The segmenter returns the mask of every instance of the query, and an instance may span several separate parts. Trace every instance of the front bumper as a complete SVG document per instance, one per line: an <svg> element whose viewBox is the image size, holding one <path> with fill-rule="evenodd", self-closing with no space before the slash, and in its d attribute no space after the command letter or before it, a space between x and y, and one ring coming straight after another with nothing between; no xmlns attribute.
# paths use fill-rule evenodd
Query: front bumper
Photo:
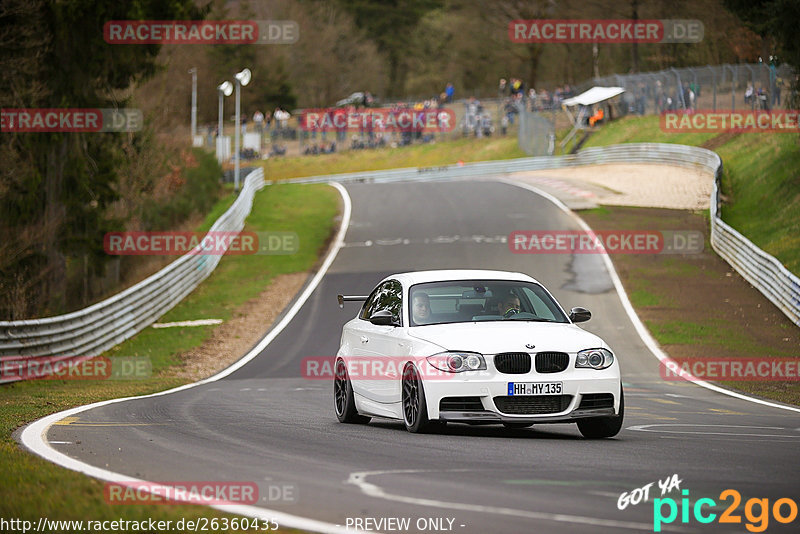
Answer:
<svg viewBox="0 0 800 534"><path fill-rule="evenodd" d="M539 374L534 371L524 374L510 374L492 373L490 377L478 374L460 373L448 379L438 380L423 380L429 419L454 422L477 423L556 423L573 422L582 418L616 415L619 411L621 388L619 369L616 364L604 370L570 368L560 373ZM524 400L524 396L508 396L508 382L563 382L563 399L559 399L561 405L556 411L544 409L548 413L539 413L534 409L530 411L538 413L523 413L525 409L516 408L505 412L498 406L498 402L508 405L510 401ZM613 408L606 403L599 407L588 401L581 406L585 396L603 394L613 396ZM449 401L454 398L472 400L463 408L451 408ZM537 396L536 400L551 401L547 396ZM441 399L446 399L444 409L440 410ZM479 400L480 406L476 403L475 398Z"/></svg>
<svg viewBox="0 0 800 534"><path fill-rule="evenodd" d="M602 416L612 416L616 415L614 408L598 408L594 409L577 409L565 414L525 416L521 415L509 415L498 412L486 411L481 412L475 411L440 411L438 420L452 422L475 423L500 423L504 422L531 423L570 423L582 418L586 418Z"/></svg>

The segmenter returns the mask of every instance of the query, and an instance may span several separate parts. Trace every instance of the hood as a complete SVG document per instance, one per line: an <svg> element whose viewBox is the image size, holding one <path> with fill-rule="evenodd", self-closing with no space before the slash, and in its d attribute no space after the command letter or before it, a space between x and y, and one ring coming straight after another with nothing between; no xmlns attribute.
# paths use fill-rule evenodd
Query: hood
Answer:
<svg viewBox="0 0 800 534"><path fill-rule="evenodd" d="M502 352L529 352L556 351L572 353L589 348L608 347L601 338L572 324L564 323L544 323L517 321L490 321L409 327L410 336L438 345L448 350L472 351L484 354L494 354ZM526 344L534 345L533 349L527 348Z"/></svg>

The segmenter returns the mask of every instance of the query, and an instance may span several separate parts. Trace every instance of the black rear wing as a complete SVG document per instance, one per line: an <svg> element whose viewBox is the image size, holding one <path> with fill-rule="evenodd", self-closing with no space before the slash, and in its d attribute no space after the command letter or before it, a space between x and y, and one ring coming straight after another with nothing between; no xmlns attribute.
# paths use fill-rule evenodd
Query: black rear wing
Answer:
<svg viewBox="0 0 800 534"><path fill-rule="evenodd" d="M369 296L346 296L339 294L337 298L340 309L344 307L344 302L355 301L365 301Z"/></svg>

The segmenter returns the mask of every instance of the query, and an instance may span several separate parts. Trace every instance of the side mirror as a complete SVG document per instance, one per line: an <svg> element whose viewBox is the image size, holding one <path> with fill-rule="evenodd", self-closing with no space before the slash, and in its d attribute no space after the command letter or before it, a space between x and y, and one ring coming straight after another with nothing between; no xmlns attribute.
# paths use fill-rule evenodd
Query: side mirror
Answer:
<svg viewBox="0 0 800 534"><path fill-rule="evenodd" d="M397 322L392 314L389 310L380 310L375 313L369 319L371 323L376 325L393 326L398 326Z"/></svg>
<svg viewBox="0 0 800 534"><path fill-rule="evenodd" d="M570 320L574 323L584 322L590 320L592 315L590 311L584 308L580 307L573 307L570 312L569 315Z"/></svg>

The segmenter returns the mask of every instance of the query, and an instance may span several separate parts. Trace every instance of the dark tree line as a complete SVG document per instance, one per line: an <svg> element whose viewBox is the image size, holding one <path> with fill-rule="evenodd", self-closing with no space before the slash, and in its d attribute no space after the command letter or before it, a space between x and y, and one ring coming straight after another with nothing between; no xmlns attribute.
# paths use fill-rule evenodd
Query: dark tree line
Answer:
<svg viewBox="0 0 800 534"><path fill-rule="evenodd" d="M106 260L98 234L120 228L121 222L108 214L108 207L119 198L115 186L119 174L129 163L122 148L129 139L126 133L2 133L2 163L0 171L0 229L3 235L0 247L0 314L4 318L22 319L32 313L56 313L65 310L70 273L101 272ZM0 6L0 51L2 74L0 81L0 104L5 108L123 108L129 103L131 86L157 73L158 45L112 46L103 40L103 25L107 20L144 18L157 20L202 18L206 14L189 0L122 0L107 2L100 0L4 0Z"/></svg>

